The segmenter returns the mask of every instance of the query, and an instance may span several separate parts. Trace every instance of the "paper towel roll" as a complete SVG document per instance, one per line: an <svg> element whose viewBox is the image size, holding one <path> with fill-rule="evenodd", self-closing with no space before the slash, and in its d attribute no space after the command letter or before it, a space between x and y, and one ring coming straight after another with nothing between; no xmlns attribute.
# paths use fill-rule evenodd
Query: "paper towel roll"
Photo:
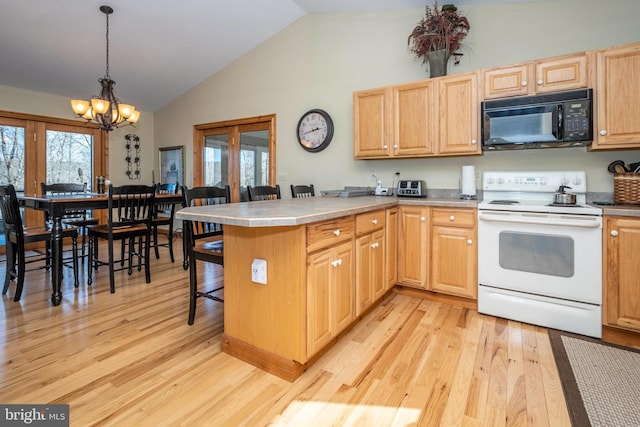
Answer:
<svg viewBox="0 0 640 427"><path fill-rule="evenodd" d="M462 166L461 189L461 196L464 198L468 198L475 199L476 195L475 167L472 165L467 166Z"/></svg>

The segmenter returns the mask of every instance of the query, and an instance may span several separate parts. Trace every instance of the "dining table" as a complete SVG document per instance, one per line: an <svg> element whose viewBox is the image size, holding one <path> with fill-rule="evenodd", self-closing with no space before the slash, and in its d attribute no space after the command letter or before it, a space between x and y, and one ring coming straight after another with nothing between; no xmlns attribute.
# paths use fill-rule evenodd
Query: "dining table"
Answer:
<svg viewBox="0 0 640 427"><path fill-rule="evenodd" d="M51 301L54 306L60 305L62 297L63 248L62 221L65 213L72 211L87 210L107 209L109 198L108 193L81 193L77 194L37 195L17 195L21 207L47 212L51 220L52 240L51 244L52 258L52 292ZM165 204L169 203L182 204L182 194L155 194L155 204Z"/></svg>

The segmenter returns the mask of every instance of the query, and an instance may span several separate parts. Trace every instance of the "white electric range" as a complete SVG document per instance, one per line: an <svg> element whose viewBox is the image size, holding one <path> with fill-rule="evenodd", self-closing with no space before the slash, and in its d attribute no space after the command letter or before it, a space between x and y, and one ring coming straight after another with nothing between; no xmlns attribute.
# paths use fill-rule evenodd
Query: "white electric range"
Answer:
<svg viewBox="0 0 640 427"><path fill-rule="evenodd" d="M478 205L478 312L595 337L601 337L602 263L602 209L586 204L586 173L582 171L492 171L483 173L483 199ZM567 186L567 192L576 194L576 204L566 205L553 204L554 195L561 185Z"/></svg>

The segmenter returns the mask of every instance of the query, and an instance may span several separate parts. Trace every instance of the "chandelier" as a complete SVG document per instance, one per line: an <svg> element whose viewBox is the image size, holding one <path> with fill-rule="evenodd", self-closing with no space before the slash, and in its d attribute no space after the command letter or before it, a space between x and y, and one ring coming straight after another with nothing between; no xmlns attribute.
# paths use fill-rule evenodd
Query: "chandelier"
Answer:
<svg viewBox="0 0 640 427"><path fill-rule="evenodd" d="M113 11L112 7L103 5L98 9L106 15L106 75L98 80L101 86L100 94L92 97L90 101L80 100L71 100L71 106L75 114L84 119L88 122L92 121L100 125L100 128L105 131L110 131L118 127L126 125L132 125L137 122L140 114L133 105L120 103L119 99L115 96L114 91L115 81L112 80L109 74L109 16Z"/></svg>

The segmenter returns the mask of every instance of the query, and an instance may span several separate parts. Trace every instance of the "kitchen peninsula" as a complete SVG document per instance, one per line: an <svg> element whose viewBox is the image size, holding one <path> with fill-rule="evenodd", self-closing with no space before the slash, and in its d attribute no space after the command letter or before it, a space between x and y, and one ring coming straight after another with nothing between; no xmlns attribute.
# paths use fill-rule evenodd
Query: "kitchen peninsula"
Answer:
<svg viewBox="0 0 640 427"><path fill-rule="evenodd" d="M301 375L346 328L357 320L368 306L357 303L362 299L357 283L359 259L368 248L385 249L384 239L390 232L396 240L398 198L393 197L373 196L350 198L318 197L255 202L184 208L176 213L177 219L224 223L224 333L221 346L225 352L290 381ZM257 259L266 261L266 285L252 281L252 263ZM428 204L448 206L475 207L475 201L449 200L440 202L431 199ZM378 291L371 289L370 306L387 292L389 285ZM367 258L366 266L386 264L385 258ZM358 240L375 238L360 250ZM428 203L423 199L405 201L409 204ZM386 219L391 211L396 213L396 222ZM391 259L395 262L395 246L393 246Z"/></svg>

